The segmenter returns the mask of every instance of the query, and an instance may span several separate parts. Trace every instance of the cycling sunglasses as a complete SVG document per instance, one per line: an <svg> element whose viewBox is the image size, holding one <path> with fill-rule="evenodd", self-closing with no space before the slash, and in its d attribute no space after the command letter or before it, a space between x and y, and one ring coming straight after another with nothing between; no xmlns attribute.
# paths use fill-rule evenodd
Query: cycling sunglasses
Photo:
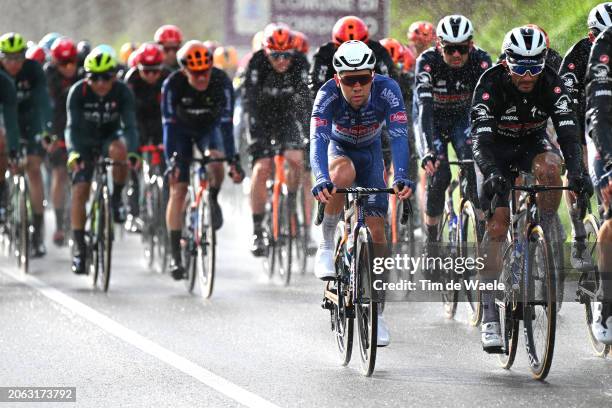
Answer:
<svg viewBox="0 0 612 408"><path fill-rule="evenodd" d="M284 59L288 59L292 58L293 54L293 51L271 51L270 50L269 55L272 59L278 59L282 58Z"/></svg>
<svg viewBox="0 0 612 408"><path fill-rule="evenodd" d="M373 74L365 74L361 75L340 76L340 82L344 85L351 87L355 86L358 82L362 86L370 84L373 80Z"/></svg>
<svg viewBox="0 0 612 408"><path fill-rule="evenodd" d="M167 53L167 52L174 51L175 53L181 48L178 46L163 46L163 51Z"/></svg>
<svg viewBox="0 0 612 408"><path fill-rule="evenodd" d="M452 55L457 51L462 55L468 54L470 47L469 45L452 45L448 44L450 45L443 45L443 50L445 54Z"/></svg>
<svg viewBox="0 0 612 408"><path fill-rule="evenodd" d="M59 60L58 59L57 64L61 66L66 66L71 64L75 64L77 63L76 59L71 59L67 60Z"/></svg>
<svg viewBox="0 0 612 408"><path fill-rule="evenodd" d="M545 65L545 61L540 64L514 64L507 61L507 65L511 73L521 76L525 76L529 72L531 76L539 75L543 70Z"/></svg>
<svg viewBox="0 0 612 408"><path fill-rule="evenodd" d="M150 66L142 65L138 65L138 69L145 74L147 74L160 73L162 68L160 65Z"/></svg>
<svg viewBox="0 0 612 408"><path fill-rule="evenodd" d="M188 70L188 71L191 76L196 77L204 76L210 73L211 71L211 69L205 69L207 70L202 70L198 71Z"/></svg>
<svg viewBox="0 0 612 408"><path fill-rule="evenodd" d="M106 72L104 73L91 73L87 75L88 79L93 82L102 81L106 82L109 81L115 77L115 74L111 72Z"/></svg>

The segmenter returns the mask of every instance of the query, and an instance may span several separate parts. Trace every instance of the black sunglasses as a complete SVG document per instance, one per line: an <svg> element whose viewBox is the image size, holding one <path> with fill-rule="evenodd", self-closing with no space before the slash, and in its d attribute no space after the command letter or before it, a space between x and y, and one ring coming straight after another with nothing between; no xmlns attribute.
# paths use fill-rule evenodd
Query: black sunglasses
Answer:
<svg viewBox="0 0 612 408"><path fill-rule="evenodd" d="M139 67L140 71L146 74L160 73L161 71L161 66L145 66L139 65Z"/></svg>
<svg viewBox="0 0 612 408"><path fill-rule="evenodd" d="M272 59L281 59L279 58L290 59L293 55L293 51L271 51L269 54Z"/></svg>
<svg viewBox="0 0 612 408"><path fill-rule="evenodd" d="M457 51L462 55L468 54L470 47L469 45L443 45L443 49L446 54L451 55L452 55Z"/></svg>
<svg viewBox="0 0 612 408"><path fill-rule="evenodd" d="M88 79L93 82L102 81L106 82L109 81L115 77L115 74L110 72L106 72L104 73L91 73L87 75Z"/></svg>
<svg viewBox="0 0 612 408"><path fill-rule="evenodd" d="M372 82L373 78L373 74L365 74L361 75L352 75L348 76L340 77L340 82L344 85L351 87L355 86L358 82L362 86L367 85Z"/></svg>

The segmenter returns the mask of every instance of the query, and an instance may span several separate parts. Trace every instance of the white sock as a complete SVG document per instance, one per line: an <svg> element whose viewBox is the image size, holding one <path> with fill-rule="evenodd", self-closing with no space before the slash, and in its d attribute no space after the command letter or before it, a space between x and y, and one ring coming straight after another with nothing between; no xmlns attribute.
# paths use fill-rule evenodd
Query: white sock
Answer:
<svg viewBox="0 0 612 408"><path fill-rule="evenodd" d="M333 250L335 245L334 240L334 236L336 227L340 219L340 213L332 215L325 213L321 226L322 226L322 239L318 247L321 249Z"/></svg>

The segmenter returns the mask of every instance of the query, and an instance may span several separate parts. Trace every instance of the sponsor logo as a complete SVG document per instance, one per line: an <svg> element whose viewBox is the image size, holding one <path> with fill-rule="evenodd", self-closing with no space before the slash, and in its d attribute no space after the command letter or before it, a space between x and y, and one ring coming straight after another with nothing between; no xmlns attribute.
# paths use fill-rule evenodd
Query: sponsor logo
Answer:
<svg viewBox="0 0 612 408"><path fill-rule="evenodd" d="M407 123L407 115L405 111L401 111L390 115L390 121L393 122L403 123Z"/></svg>
<svg viewBox="0 0 612 408"><path fill-rule="evenodd" d="M595 92L595 97L600 96L612 96L612 90L599 90Z"/></svg>
<svg viewBox="0 0 612 408"><path fill-rule="evenodd" d="M504 112L506 113L504 114L509 114L516 113L517 109L516 106L512 106Z"/></svg>
<svg viewBox="0 0 612 408"><path fill-rule="evenodd" d="M606 64L609 62L609 56L605 54L603 54L599 57L599 61Z"/></svg>
<svg viewBox="0 0 612 408"><path fill-rule="evenodd" d="M553 90L553 92L556 94L560 94L561 92L561 88L557 86L557 88L556 86Z"/></svg>
<svg viewBox="0 0 612 408"><path fill-rule="evenodd" d="M472 109L477 117L479 118L486 119L491 118L490 113L489 107L486 105L481 103L476 105L472 107Z"/></svg>
<svg viewBox="0 0 612 408"><path fill-rule="evenodd" d="M327 126L328 122L326 119L321 118L317 117L313 117L313 119L315 127Z"/></svg>
<svg viewBox="0 0 612 408"><path fill-rule="evenodd" d="M574 126L575 124L573 120L564 120L559 122L559 127L570 126Z"/></svg>
<svg viewBox="0 0 612 408"><path fill-rule="evenodd" d="M425 97L432 97L432 93L428 92L424 93L422 93L421 92L420 97L424 98Z"/></svg>
<svg viewBox="0 0 612 408"><path fill-rule="evenodd" d="M570 89L574 87L574 85L578 82L577 79L576 75L573 73L566 73L561 77L563 81L565 86Z"/></svg>
<svg viewBox="0 0 612 408"><path fill-rule="evenodd" d="M562 95L554 104L555 108L558 109L554 112L556 113L567 113L571 112L571 99L566 95Z"/></svg>
<svg viewBox="0 0 612 408"><path fill-rule="evenodd" d="M575 65L574 63L570 63L569 65L568 63L568 69L573 70L575 69Z"/></svg>
<svg viewBox="0 0 612 408"><path fill-rule="evenodd" d="M427 72L421 72L417 75L417 79L419 83L424 84L429 84L432 82L432 78L430 74Z"/></svg>
<svg viewBox="0 0 612 408"><path fill-rule="evenodd" d="M609 66L605 64L596 64L591 68L593 75L596 79L603 79L607 78L609 71Z"/></svg>
<svg viewBox="0 0 612 408"><path fill-rule="evenodd" d="M446 86L446 80L439 80L436 82L436 86L443 87L441 86Z"/></svg>
<svg viewBox="0 0 612 408"><path fill-rule="evenodd" d="M434 92L441 93L447 93L447 89L444 87L445 88L435 87L433 89Z"/></svg>
<svg viewBox="0 0 612 408"><path fill-rule="evenodd" d="M394 108L399 106L399 100L395 94L388 88L386 88L382 91L381 96L389 103L390 107Z"/></svg>
<svg viewBox="0 0 612 408"><path fill-rule="evenodd" d="M490 96L490 94L486 92L485 91L482 95L482 100L486 101L489 100Z"/></svg>
<svg viewBox="0 0 612 408"><path fill-rule="evenodd" d="M487 61L482 61L480 65L482 69L487 69L489 65Z"/></svg>
<svg viewBox="0 0 612 408"><path fill-rule="evenodd" d="M481 127L476 129L476 133L488 132L492 132L492 128L490 127Z"/></svg>
<svg viewBox="0 0 612 408"><path fill-rule="evenodd" d="M501 116L500 120L505 121L518 121L518 116L506 115L502 115L504 116Z"/></svg>

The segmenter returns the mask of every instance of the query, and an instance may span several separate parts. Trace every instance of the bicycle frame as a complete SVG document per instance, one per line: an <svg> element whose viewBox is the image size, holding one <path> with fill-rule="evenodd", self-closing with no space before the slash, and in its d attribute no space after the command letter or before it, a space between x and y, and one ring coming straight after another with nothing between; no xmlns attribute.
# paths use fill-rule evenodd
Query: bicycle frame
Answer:
<svg viewBox="0 0 612 408"><path fill-rule="evenodd" d="M280 195L281 195L283 186L286 186L286 175L284 167L285 162L285 158L282 152L278 151L274 156L275 174L273 187L272 200L273 229L273 237L275 241L279 239L280 233L279 216L278 216L280 209Z"/></svg>

